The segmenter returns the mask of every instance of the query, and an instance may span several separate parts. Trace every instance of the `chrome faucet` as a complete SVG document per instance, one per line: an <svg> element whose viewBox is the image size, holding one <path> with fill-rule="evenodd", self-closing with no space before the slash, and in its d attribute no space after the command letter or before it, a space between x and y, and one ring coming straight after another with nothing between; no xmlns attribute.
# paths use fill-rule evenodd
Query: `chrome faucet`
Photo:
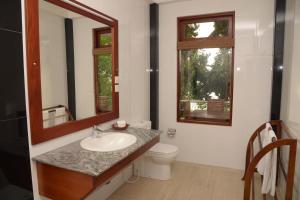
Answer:
<svg viewBox="0 0 300 200"><path fill-rule="evenodd" d="M105 131L101 129L96 125L93 126L92 135L93 138L101 137L101 136L104 132Z"/></svg>

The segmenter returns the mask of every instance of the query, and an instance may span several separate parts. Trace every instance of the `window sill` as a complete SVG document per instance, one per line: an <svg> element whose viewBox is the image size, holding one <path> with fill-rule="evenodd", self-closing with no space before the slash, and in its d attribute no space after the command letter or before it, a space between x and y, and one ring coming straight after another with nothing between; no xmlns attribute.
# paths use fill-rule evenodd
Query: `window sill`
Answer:
<svg viewBox="0 0 300 200"><path fill-rule="evenodd" d="M183 119L177 118L177 122L182 123L187 123L200 124L211 125L228 126L232 126L232 121L231 119L227 120L210 119Z"/></svg>

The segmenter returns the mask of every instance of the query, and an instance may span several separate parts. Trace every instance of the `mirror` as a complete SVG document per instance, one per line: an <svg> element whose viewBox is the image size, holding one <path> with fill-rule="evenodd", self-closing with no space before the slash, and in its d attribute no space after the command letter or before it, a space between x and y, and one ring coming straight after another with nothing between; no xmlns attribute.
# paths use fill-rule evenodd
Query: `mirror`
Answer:
<svg viewBox="0 0 300 200"><path fill-rule="evenodd" d="M57 137L78 130L100 123L115 119L119 117L118 102L118 89L117 46L117 20L73 0L68 1L56 0L29 0L27 3L27 28L31 22L34 27L31 29L27 29L27 47L36 45L40 48L32 48L33 52L27 53L28 57L28 78L29 94L31 120L36 122L31 124L33 135L32 142L36 143ZM29 12L38 12L37 19L30 15ZM35 30L37 35L35 38L30 37Z"/></svg>
<svg viewBox="0 0 300 200"><path fill-rule="evenodd" d="M78 120L94 116L98 113L112 112L112 57L111 46L112 42L111 29L109 26L47 2L43 0L40 0L39 30L40 36L40 51L41 73L42 98L43 118L43 127L46 128L64 123L70 120Z"/></svg>

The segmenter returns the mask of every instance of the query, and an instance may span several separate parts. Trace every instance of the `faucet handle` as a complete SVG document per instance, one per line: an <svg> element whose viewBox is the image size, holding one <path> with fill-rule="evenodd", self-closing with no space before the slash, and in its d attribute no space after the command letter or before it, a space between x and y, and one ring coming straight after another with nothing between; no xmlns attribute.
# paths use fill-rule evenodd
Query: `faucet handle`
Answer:
<svg viewBox="0 0 300 200"><path fill-rule="evenodd" d="M92 137L97 138L100 131L101 132L103 131L101 129L96 126L98 125L94 125L92 129Z"/></svg>

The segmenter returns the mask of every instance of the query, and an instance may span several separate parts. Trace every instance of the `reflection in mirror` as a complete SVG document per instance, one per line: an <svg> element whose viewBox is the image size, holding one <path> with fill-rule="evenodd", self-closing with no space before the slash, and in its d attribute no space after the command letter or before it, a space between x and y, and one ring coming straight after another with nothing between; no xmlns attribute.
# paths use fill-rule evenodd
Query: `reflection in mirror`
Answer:
<svg viewBox="0 0 300 200"><path fill-rule="evenodd" d="M99 113L107 112L111 112L113 99L112 91L112 46L111 27L53 4L41 0L39 1L40 11L39 19L40 45L41 79L43 118L43 127L46 128L65 123L72 120L78 120L94 116Z"/></svg>
<svg viewBox="0 0 300 200"><path fill-rule="evenodd" d="M112 45L112 41L111 28L101 28L99 29L94 29L94 48L95 70L95 87L96 105L96 109L97 113L108 112L112 112Z"/></svg>

